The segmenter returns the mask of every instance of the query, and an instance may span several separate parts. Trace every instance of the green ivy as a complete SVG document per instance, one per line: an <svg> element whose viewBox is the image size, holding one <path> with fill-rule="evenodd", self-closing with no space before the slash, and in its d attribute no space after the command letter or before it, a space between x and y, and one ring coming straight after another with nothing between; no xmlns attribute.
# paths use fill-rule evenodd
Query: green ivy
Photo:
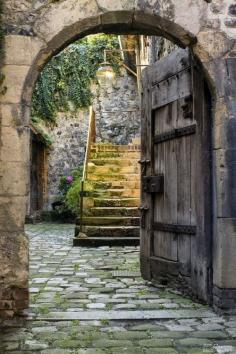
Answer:
<svg viewBox="0 0 236 354"><path fill-rule="evenodd" d="M56 115L58 111L71 111L87 107L91 104L92 99L91 86L91 82L95 79L97 70L100 64L103 60L103 53L104 49L119 49L119 44L117 36L111 35L100 34L89 36L69 46L60 53L52 58L49 63L45 66L38 79L35 87L32 99L32 117L37 117L48 122L55 123ZM118 74L119 68L121 58L119 52L109 56L109 61Z"/></svg>

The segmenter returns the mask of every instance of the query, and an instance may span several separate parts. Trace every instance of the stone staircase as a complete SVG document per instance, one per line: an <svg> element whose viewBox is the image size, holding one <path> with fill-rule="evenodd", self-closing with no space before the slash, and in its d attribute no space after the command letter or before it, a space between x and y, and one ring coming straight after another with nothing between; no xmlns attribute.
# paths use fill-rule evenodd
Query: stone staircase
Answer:
<svg viewBox="0 0 236 354"><path fill-rule="evenodd" d="M139 212L138 208L140 204L140 168L138 162L140 158L140 145L123 145L101 144L93 144L90 150L90 154L88 164L86 185L92 186L92 190L84 199L83 228L83 233L88 237L79 237L80 226L80 218L77 219L74 243L75 246L128 245L139 245Z"/></svg>

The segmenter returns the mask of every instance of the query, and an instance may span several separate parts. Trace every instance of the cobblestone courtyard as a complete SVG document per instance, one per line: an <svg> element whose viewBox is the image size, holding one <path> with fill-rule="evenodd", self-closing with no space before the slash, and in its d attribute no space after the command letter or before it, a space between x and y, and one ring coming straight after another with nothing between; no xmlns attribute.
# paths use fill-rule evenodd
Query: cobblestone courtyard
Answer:
<svg viewBox="0 0 236 354"><path fill-rule="evenodd" d="M120 354L124 353L135 354L165 354L236 353L236 317L224 317L216 315L212 310L205 306L195 303L175 292L162 286L154 287L146 282L140 277L139 268L139 249L134 247L120 248L101 247L97 249L79 248L72 248L72 241L74 229L74 225L44 224L26 226L30 241L30 269L31 279L30 284L31 302L26 319L22 318L12 321L8 320L1 323L5 328L1 330L0 353L23 354L37 353L46 354Z"/></svg>

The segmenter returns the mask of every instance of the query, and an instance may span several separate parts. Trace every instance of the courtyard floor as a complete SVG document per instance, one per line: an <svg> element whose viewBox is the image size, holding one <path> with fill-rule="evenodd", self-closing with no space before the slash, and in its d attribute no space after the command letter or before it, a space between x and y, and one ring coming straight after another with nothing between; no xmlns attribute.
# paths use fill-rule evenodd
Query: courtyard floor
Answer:
<svg viewBox="0 0 236 354"><path fill-rule="evenodd" d="M0 334L0 354L25 354L35 353L48 354L120 354L124 353L135 354L167 354L236 353L236 317L231 316L225 317L217 315L208 307L195 303L176 292L163 286L154 287L142 279L139 272L139 249L135 247L123 248L119 247L111 248L106 247L94 248L72 248L74 225L58 224L38 224L27 226L30 242L30 283L31 303L26 318L21 318L0 322L2 328Z"/></svg>

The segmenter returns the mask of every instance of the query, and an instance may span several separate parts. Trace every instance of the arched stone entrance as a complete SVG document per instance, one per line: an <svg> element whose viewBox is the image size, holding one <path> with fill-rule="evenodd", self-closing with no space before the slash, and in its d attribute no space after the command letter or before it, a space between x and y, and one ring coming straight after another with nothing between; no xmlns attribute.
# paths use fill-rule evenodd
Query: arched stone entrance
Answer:
<svg viewBox="0 0 236 354"><path fill-rule="evenodd" d="M76 39L95 32L117 33L136 33L154 35L161 35L184 47L190 46L203 65L215 98L214 111L213 143L214 169L214 200L212 213L214 229L213 242L213 267L214 305L221 307L236 307L236 268L234 260L236 245L235 225L236 221L236 180L234 164L235 158L235 141L234 137L235 121L235 78L235 44L236 30L225 26L228 7L228 0L222 2L227 9L221 16L217 16L213 7L204 0L193 1L189 0L165 1L117 1L115 4L107 0L78 1L69 0L40 5L36 8L28 8L25 4L22 9L11 10L11 4L6 1L5 27L8 34L5 39L5 61L3 69L5 77L4 85L7 89L6 94L1 97L1 177L0 191L1 195L0 218L0 255L1 273L0 310L18 310L28 306L28 242L24 233L25 204L28 189L29 150L28 146L29 136L28 126L31 96L35 81L39 72L51 56Z"/></svg>

